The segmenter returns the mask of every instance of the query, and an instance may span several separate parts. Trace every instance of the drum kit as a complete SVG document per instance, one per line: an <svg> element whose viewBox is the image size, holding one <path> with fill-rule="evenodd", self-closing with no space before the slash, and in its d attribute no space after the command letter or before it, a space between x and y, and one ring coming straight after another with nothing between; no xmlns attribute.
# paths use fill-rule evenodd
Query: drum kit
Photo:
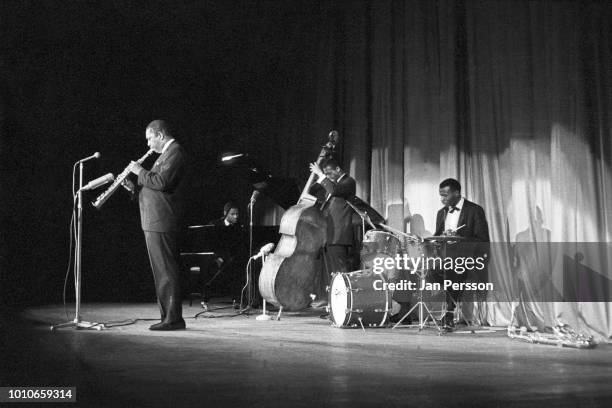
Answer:
<svg viewBox="0 0 612 408"><path fill-rule="evenodd" d="M399 271L395 268L385 268L384 273L375 273L373 266L376 258L383 258L382 265L385 259L417 253L419 257L426 256L437 256L445 250L446 244L463 240L464 238L456 236L436 236L421 238L415 235L401 232L383 224L378 224L382 229L373 229L365 232L361 254L361 270L345 273L339 272L333 273L329 293L329 309L332 325L339 328L347 328L386 327L391 313L393 293L386 284L398 279ZM418 278L418 301L392 328L399 326L414 310L418 309L419 321L414 327L418 327L419 331L432 326L426 326L430 318L440 334L442 331L432 313L423 300L422 282L426 279L430 271L423 266L409 272Z"/></svg>

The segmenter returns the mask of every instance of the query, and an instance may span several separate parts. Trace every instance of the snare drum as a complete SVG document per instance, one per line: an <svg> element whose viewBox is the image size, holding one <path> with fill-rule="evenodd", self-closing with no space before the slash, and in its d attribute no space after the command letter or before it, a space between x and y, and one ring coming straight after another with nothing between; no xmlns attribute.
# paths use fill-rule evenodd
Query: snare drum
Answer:
<svg viewBox="0 0 612 408"><path fill-rule="evenodd" d="M391 307L391 295L387 289L383 289L383 283L387 282L383 275L374 274L370 271L356 271L347 273L335 273L333 276L329 295L330 315L334 326L342 328L353 327L377 327L382 326L386 323ZM380 281L375 284L381 291L374 288L375 281Z"/></svg>

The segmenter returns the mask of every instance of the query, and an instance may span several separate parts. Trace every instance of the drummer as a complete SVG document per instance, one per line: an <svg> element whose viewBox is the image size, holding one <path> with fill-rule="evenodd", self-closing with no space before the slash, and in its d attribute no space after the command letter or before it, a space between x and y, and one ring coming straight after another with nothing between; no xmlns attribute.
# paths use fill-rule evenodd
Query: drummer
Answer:
<svg viewBox="0 0 612 408"><path fill-rule="evenodd" d="M469 201L461 196L461 185L457 180L450 178L442 181L439 186L439 192L441 203L445 206L437 212L435 236L452 235L463 237L472 242L489 242L488 223L483 208L477 204ZM462 298L463 290L455 290L451 289L446 291L446 312L442 320L443 325L448 331L454 328L454 317L455 306ZM478 247L462 244L452 247L448 246L446 256L471 256L474 249ZM467 273L458 274L452 271L444 271L440 279L449 279L455 282L465 282Z"/></svg>

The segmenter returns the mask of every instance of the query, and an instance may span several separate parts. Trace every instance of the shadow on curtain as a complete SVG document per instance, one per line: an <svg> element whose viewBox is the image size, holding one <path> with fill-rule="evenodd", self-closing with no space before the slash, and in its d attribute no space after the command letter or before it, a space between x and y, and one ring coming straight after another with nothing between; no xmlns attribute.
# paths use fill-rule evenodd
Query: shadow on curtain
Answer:
<svg viewBox="0 0 612 408"><path fill-rule="evenodd" d="M612 335L612 302L556 302L539 300L540 289L532 290L544 263L552 267L549 289L563 293L562 256L575 256L558 250L550 264L550 250L516 254L522 243L574 242L612 242L612 148L610 108L612 104L611 9L605 2L475 2L441 1L392 1L323 3L316 39L316 63L304 62L311 89L299 88L299 104L315 106L307 114L309 126L302 134L314 141L336 126L343 136L345 164L358 183L358 194L389 219L390 225L426 236L435 229L435 214L441 205L437 193L439 181L450 176L461 181L464 196L486 209L492 241L506 244L496 246L490 263L498 279L496 292L490 294L486 317L491 324L504 325L511 321L534 328L548 327L562 321L608 340ZM609 244L581 261L585 267L592 267L612 281L610 269L601 267L612 263ZM288 129L297 119L289 114L281 128ZM303 172L298 166L289 171Z"/></svg>

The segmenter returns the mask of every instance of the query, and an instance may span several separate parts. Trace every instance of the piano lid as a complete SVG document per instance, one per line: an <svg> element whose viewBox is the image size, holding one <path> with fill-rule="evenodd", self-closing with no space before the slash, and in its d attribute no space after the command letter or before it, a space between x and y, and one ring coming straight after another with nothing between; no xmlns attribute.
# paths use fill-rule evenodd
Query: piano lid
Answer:
<svg viewBox="0 0 612 408"><path fill-rule="evenodd" d="M268 170L261 166L247 154L227 156L232 158L226 164L240 170L240 174L252 184L254 189L270 197L273 201L284 209L287 209L296 204L300 196L300 191L297 185L297 181L292 178L283 178L273 176Z"/></svg>

